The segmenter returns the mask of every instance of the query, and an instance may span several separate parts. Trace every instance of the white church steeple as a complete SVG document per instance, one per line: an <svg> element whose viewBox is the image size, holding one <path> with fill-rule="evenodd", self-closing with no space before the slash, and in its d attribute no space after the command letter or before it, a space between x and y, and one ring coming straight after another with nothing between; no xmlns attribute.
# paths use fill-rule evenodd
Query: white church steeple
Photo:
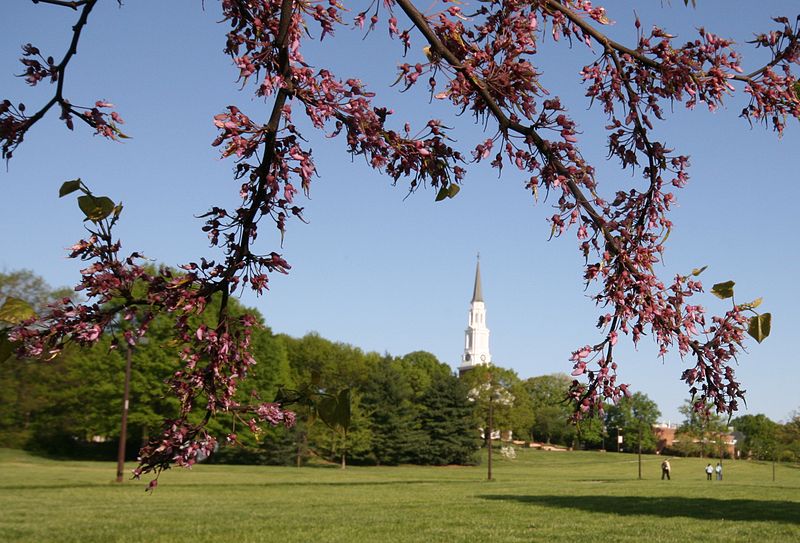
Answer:
<svg viewBox="0 0 800 543"><path fill-rule="evenodd" d="M463 373L478 365L487 365L491 363L491 355L489 351L489 330L486 326L486 311L483 296L480 269L480 258L478 254L472 299L468 319L468 326L465 332L465 346L459 373Z"/></svg>

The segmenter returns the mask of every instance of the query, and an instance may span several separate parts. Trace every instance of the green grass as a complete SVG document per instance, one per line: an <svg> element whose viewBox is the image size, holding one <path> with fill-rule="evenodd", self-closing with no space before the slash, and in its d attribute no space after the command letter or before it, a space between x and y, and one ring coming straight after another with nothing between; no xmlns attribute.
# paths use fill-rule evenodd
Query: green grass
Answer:
<svg viewBox="0 0 800 543"><path fill-rule="evenodd" d="M610 453L521 451L515 461L495 461L495 482L485 482L486 467L351 467L344 471L331 467L288 468L237 466L199 466L192 470L174 469L164 473L154 495L144 494L147 481L113 484L114 463L51 461L0 448L0 532L4 541L145 541L149 542L218 541L253 542L390 542L671 541L800 541L800 468L779 464L773 483L771 464L726 461L724 482L707 482L703 470L706 462L699 459L673 459L673 481L659 481L660 457L644 456L644 480L637 480L636 456Z"/></svg>

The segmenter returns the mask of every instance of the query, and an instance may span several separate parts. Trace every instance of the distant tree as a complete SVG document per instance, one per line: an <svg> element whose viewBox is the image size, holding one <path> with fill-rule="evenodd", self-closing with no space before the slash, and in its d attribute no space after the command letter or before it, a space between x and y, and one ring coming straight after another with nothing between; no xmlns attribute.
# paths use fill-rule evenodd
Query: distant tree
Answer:
<svg viewBox="0 0 800 543"><path fill-rule="evenodd" d="M535 415L535 421L532 427L532 432L535 439L546 442L548 444L554 443L558 444L567 445L571 444L574 440L576 434L576 430L574 426L567 423L563 406L553 405L544 405L536 410Z"/></svg>
<svg viewBox="0 0 800 543"><path fill-rule="evenodd" d="M372 441L371 412L366 410L362 397L363 393L354 389L351 393L351 417L350 426L346 432L341 433L331 430L332 444L332 459L338 459L344 467L345 457L349 463L368 463L373 461L372 452L373 445Z"/></svg>
<svg viewBox="0 0 800 543"><path fill-rule="evenodd" d="M678 410L685 417L676 434L674 447L678 453L688 456L698 456L702 458L720 454L721 448L720 438L722 433L726 431L727 427L722 417L710 411L710 407L687 400Z"/></svg>
<svg viewBox="0 0 800 543"><path fill-rule="evenodd" d="M581 446L591 449L597 449L603 446L607 431L605 422L602 417L597 416L593 417L587 417L577 422L576 427L576 439Z"/></svg>
<svg viewBox="0 0 800 543"><path fill-rule="evenodd" d="M469 390L464 382L450 373L438 373L433 376L431 384L422 400L421 428L428 436L425 449L420 452L420 462L426 464L446 465L451 464L468 464L476 461L475 455L480 443L473 406L468 397Z"/></svg>
<svg viewBox="0 0 800 543"><path fill-rule="evenodd" d="M731 425L745 436L743 442L739 445L739 449L743 451L746 457L753 458L759 460L774 460L777 449L780 429L780 425L771 420L766 415L760 414L755 415L745 415L732 420Z"/></svg>
<svg viewBox="0 0 800 543"><path fill-rule="evenodd" d="M518 404L517 395L523 393L520 380L516 373L512 370L493 365L485 366L477 366L461 376L461 378L469 390L469 398L473 402L475 419L484 431L484 439L488 443L489 414L491 408L492 427L494 432L513 431L515 424L519 427L519 420L527 415L514 408Z"/></svg>
<svg viewBox="0 0 800 543"><path fill-rule="evenodd" d="M75 297L75 292L68 288L53 288L41 277L32 271L23 269L4 272L0 272L0 308L4 305L8 298L16 298L24 301L29 304L34 311L42 312L48 304L65 297Z"/></svg>
<svg viewBox="0 0 800 543"><path fill-rule="evenodd" d="M788 422L782 425L779 430L778 435L777 454L778 460L792 462L800 462L800 411L796 411Z"/></svg>
<svg viewBox="0 0 800 543"><path fill-rule="evenodd" d="M431 353L424 351L416 351L407 354L399 358L397 362L402 372L406 375L410 385L414 391L414 395L418 398L425 394L434 379L452 374L451 368L447 365L439 361L436 356Z"/></svg>
<svg viewBox="0 0 800 543"><path fill-rule="evenodd" d="M49 385L53 384L62 368L55 368L58 364L43 364L34 360L13 358L8 344L2 342L13 323L0 316L0 407L0 447L21 447L28 443L33 430L33 425L38 414L49 402L45 397L53 393ZM5 306L6 301L10 298L22 300L36 311L40 311L49 303L69 293L61 290L55 290L40 277L30 270L15 270L0 273L0 308ZM52 371L53 375L48 375L48 366Z"/></svg>
<svg viewBox="0 0 800 543"><path fill-rule="evenodd" d="M553 374L528 378L523 385L530 400L534 421L530 430L533 438L550 443L557 443L565 445L571 445L577 436L576 428L568 422L572 413L572 409L565 400L573 379L564 374Z"/></svg>
<svg viewBox="0 0 800 543"><path fill-rule="evenodd" d="M421 406L414 403L413 389L406 376L400 370L403 366L387 355L374 367L364 391L363 404L370 414L372 442L372 453L376 462L385 465L394 465L402 463L415 463L419 458L419 452L429 448L429 439L422 428L420 418Z"/></svg>
<svg viewBox="0 0 800 543"><path fill-rule="evenodd" d="M661 414L656 403L643 393L637 392L628 397L621 398L616 404L608 407L605 422L607 429L620 428L626 443L625 449L630 452L635 452L641 443L642 452L654 452L657 447L657 441L652 427L658 420Z"/></svg>

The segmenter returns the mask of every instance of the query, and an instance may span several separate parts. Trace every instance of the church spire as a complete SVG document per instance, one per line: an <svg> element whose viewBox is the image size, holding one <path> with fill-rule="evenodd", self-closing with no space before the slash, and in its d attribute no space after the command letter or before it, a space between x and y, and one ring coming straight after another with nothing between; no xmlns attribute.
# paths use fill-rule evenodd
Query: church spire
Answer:
<svg viewBox="0 0 800 543"><path fill-rule="evenodd" d="M459 374L461 375L478 365L490 365L492 359L489 350L489 330L486 326L486 310L483 298L480 269L480 255L478 254L473 292L468 319L468 324L465 334L464 352L462 356L462 362L459 368Z"/></svg>
<svg viewBox="0 0 800 543"><path fill-rule="evenodd" d="M483 302L482 286L481 282L480 265L480 256L478 252L477 260L475 278L474 288L473 293L472 302Z"/></svg>

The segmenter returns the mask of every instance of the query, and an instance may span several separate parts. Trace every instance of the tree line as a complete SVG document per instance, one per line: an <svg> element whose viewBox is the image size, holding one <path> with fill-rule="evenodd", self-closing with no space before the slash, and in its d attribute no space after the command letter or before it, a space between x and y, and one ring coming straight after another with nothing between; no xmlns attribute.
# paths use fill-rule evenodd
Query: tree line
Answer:
<svg viewBox="0 0 800 543"><path fill-rule="evenodd" d="M510 430L515 439L568 447L615 450L617 435L624 435L626 451L654 452L658 445L652 426L661 415L656 404L641 392L606 407L605 419L585 418L576 425L567 422L572 409L564 400L573 379L561 373L522 379L512 370L496 367L478 368L459 378L430 352L418 351L399 356L369 352L310 333L300 339L272 332L262 321L252 334L253 353L257 362L238 394L243 403L253 398L268 402L289 391L300 390L349 395L350 423L345 431L320 423L312 406L294 405L297 423L291 428L280 426L254 434L214 419L208 423L218 433L231 436L210 459L217 462L302 465L311 461L381 465L412 464L468 464L477 462L491 404L494 429ZM112 349L110 336L88 349L69 348L51 361L9 358L0 364L0 446L29 449L56 456L113 458L119 434L126 347ZM140 446L158 432L163 419L176 416L180 405L167 389L167 380L179 367L179 347L170 341L170 317L160 315L150 324L149 339L132 350L128 458L134 458ZM782 426L761 415L747 415L732 422L746 434L747 456L795 461L800 460L800 416ZM19 297L38 307L70 293L52 289L31 271L0 272L0 307L7 297ZM713 454L696 447L711 447L708 437L722 431L721 419L699 420L693 410L685 408L686 421L679 431L686 435L677 454ZM254 311L233 300L230 309L234 314Z"/></svg>

